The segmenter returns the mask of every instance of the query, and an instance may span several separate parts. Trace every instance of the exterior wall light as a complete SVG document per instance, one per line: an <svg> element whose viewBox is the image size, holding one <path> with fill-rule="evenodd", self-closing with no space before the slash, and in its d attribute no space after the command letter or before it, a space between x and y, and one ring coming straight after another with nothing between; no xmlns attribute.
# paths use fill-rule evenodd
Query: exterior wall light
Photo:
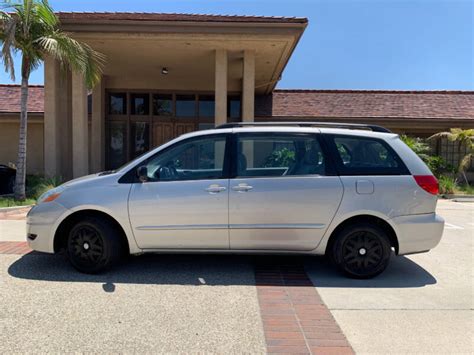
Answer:
<svg viewBox="0 0 474 355"><path fill-rule="evenodd" d="M169 73L168 68L164 67L163 67L161 71L161 74L166 75Z"/></svg>

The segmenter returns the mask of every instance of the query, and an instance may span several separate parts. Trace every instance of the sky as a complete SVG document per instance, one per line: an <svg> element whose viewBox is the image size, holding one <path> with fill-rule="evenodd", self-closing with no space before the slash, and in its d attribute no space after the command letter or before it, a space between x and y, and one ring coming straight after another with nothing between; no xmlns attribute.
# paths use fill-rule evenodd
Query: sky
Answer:
<svg viewBox="0 0 474 355"><path fill-rule="evenodd" d="M114 11L252 15L300 17L308 17L309 24L284 72L277 88L326 89L369 89L406 90L474 90L474 0L132 0L49 0L55 11ZM43 67L31 74L31 83L43 84ZM8 76L0 69L0 83L10 83ZM17 56L17 68L20 61Z"/></svg>

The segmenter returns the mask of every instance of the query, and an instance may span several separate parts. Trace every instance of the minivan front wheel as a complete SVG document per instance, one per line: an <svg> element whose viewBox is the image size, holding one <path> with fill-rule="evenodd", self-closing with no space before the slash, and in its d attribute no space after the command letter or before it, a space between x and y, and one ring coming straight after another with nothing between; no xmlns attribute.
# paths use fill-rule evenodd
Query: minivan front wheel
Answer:
<svg viewBox="0 0 474 355"><path fill-rule="evenodd" d="M70 229L67 242L67 253L70 261L74 268L81 272L92 274L101 272L115 265L119 260L122 254L122 244L117 230L112 224L105 220L94 217L87 217L77 223Z"/></svg>
<svg viewBox="0 0 474 355"><path fill-rule="evenodd" d="M342 229L336 236L336 241L332 244L331 257L337 268L346 275L353 278L365 279L374 277L383 272L388 265L391 253L391 247L389 239L385 231L379 226L363 223L359 223Z"/></svg>

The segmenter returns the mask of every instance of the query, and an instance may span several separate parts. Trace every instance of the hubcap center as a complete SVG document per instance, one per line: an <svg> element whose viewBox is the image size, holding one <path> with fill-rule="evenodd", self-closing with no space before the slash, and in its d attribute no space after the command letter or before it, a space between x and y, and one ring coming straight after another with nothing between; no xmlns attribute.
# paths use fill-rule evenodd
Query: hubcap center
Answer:
<svg viewBox="0 0 474 355"><path fill-rule="evenodd" d="M83 245L83 247L86 251L87 250L91 247L90 246L86 241Z"/></svg>
<svg viewBox="0 0 474 355"><path fill-rule="evenodd" d="M367 251L365 248L360 248L359 250L359 254L363 256L364 255L366 255Z"/></svg>

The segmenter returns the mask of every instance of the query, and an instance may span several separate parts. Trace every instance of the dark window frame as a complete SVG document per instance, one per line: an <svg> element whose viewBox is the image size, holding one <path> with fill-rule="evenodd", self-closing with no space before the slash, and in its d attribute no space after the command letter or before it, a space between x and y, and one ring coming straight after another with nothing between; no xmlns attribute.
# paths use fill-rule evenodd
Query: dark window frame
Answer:
<svg viewBox="0 0 474 355"><path fill-rule="evenodd" d="M384 140L379 138L355 135L335 134L322 134L325 143L334 162L334 166L339 176L399 176L412 175L403 161L393 148ZM335 138L368 140L379 143L391 154L399 166L395 168L382 168L372 167L360 168L362 167L354 168L345 166L337 149Z"/></svg>

